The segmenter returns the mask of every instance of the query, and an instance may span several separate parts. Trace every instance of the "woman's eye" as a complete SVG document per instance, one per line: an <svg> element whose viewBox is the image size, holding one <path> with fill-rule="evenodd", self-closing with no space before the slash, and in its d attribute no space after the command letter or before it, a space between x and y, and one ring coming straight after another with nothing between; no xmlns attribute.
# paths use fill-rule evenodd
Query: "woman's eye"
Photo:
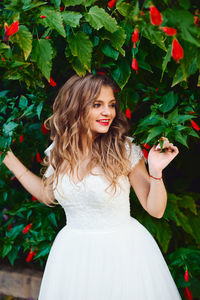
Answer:
<svg viewBox="0 0 200 300"><path fill-rule="evenodd" d="M96 106L96 108L100 106L100 104L98 103L94 104L93 105L94 109Z"/></svg>
<svg viewBox="0 0 200 300"><path fill-rule="evenodd" d="M111 107L115 108L116 106L116 104L114 103L110 105L112 106Z"/></svg>

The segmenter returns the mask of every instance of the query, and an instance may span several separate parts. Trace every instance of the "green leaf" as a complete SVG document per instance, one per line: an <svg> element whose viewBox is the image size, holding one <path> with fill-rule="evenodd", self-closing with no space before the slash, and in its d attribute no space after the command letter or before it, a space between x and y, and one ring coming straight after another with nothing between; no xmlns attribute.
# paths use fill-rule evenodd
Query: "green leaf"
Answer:
<svg viewBox="0 0 200 300"><path fill-rule="evenodd" d="M83 32L80 31L75 34L70 35L68 38L69 47L73 56L77 56L80 61L89 72L91 71L91 58L93 46L92 43L87 35Z"/></svg>
<svg viewBox="0 0 200 300"><path fill-rule="evenodd" d="M32 9L33 8L43 5L46 5L46 2L34 1L28 1L28 3L25 3L22 8L24 10L22 11L27 11Z"/></svg>
<svg viewBox="0 0 200 300"><path fill-rule="evenodd" d="M28 116L32 114L34 106L35 106L35 104L31 104L31 105L27 107L27 108L23 113L21 116L21 118L25 116L27 117Z"/></svg>
<svg viewBox="0 0 200 300"><path fill-rule="evenodd" d="M70 6L74 6L78 5L83 4L83 0L63 0L63 2L66 7Z"/></svg>
<svg viewBox="0 0 200 300"><path fill-rule="evenodd" d="M42 8L41 13L41 14L46 16L46 18L41 20L41 21L44 25L48 25L51 29L55 29L61 36L66 37L66 33L64 28L63 25L62 14L56 10L55 10L51 8Z"/></svg>
<svg viewBox="0 0 200 300"><path fill-rule="evenodd" d="M178 123L182 123L195 117L191 115L179 115L178 118Z"/></svg>
<svg viewBox="0 0 200 300"><path fill-rule="evenodd" d="M19 100L19 108L24 109L27 107L28 103L28 101L26 97L22 95Z"/></svg>
<svg viewBox="0 0 200 300"><path fill-rule="evenodd" d="M19 250L20 250L20 246L18 245L13 245L12 250L9 252L8 257L9 260L11 265L13 266L14 264L14 262L18 256Z"/></svg>
<svg viewBox="0 0 200 300"><path fill-rule="evenodd" d="M177 69L175 74L173 80L171 87L173 87L184 80L184 77L183 72L181 67L180 65Z"/></svg>
<svg viewBox="0 0 200 300"><path fill-rule="evenodd" d="M131 15L134 22L135 22L135 18L136 16L139 12L139 1L137 0L135 4L133 9L133 13Z"/></svg>
<svg viewBox="0 0 200 300"><path fill-rule="evenodd" d="M158 31L156 31L150 27L148 28L147 28L143 31L143 35L148 39L150 40L152 44L155 44L160 48L166 51L167 50L164 42L164 38L162 33Z"/></svg>
<svg viewBox="0 0 200 300"><path fill-rule="evenodd" d="M82 14L81 14L77 12L70 11L66 11L62 13L62 15L64 22L66 25L70 25L71 27L75 27L79 26L80 19L82 18Z"/></svg>
<svg viewBox="0 0 200 300"><path fill-rule="evenodd" d="M117 0L116 7L116 8L121 15L126 17L128 14L130 8L130 4L125 2L119 3L119 5Z"/></svg>
<svg viewBox="0 0 200 300"><path fill-rule="evenodd" d="M61 0L50 0L51 3L54 4L55 8L59 8L61 4Z"/></svg>
<svg viewBox="0 0 200 300"><path fill-rule="evenodd" d="M33 46L32 57L33 61L34 61L37 63L38 67L41 71L47 80L49 81L52 65L53 50L50 42L48 41L50 40L43 39L39 39L41 40L36 40Z"/></svg>
<svg viewBox="0 0 200 300"><path fill-rule="evenodd" d="M196 215L197 215L197 209L195 201L193 197L189 195L187 195L187 194L183 196L181 202L180 200L179 206L183 208L187 208L193 213Z"/></svg>
<svg viewBox="0 0 200 300"><path fill-rule="evenodd" d="M161 102L162 104L159 108L160 111L164 113L168 112L169 111L177 104L178 100L178 95L176 94L172 91L168 92L170 93L165 94L162 98Z"/></svg>
<svg viewBox="0 0 200 300"><path fill-rule="evenodd" d="M177 108L174 110L169 114L167 119L172 123L176 123L177 125L178 121L178 108Z"/></svg>
<svg viewBox="0 0 200 300"><path fill-rule="evenodd" d="M90 6L98 0L63 0L63 2L66 7L80 5L84 5L85 7Z"/></svg>
<svg viewBox="0 0 200 300"><path fill-rule="evenodd" d="M41 114L43 107L43 102L42 102L37 106L36 110L39 121L40 119Z"/></svg>
<svg viewBox="0 0 200 300"><path fill-rule="evenodd" d="M52 214L51 212L48 216L49 221L56 227L58 226L55 215L56 214L52 212Z"/></svg>
<svg viewBox="0 0 200 300"><path fill-rule="evenodd" d="M9 244L5 244L3 248L2 255L3 259L12 249L12 245Z"/></svg>
<svg viewBox="0 0 200 300"><path fill-rule="evenodd" d="M94 6L90 8L89 12L85 14L85 18L94 29L98 30L102 28L103 27L107 30L112 33L116 31L118 28L116 20L109 15L103 8L99 8L98 6Z"/></svg>
<svg viewBox="0 0 200 300"><path fill-rule="evenodd" d="M31 33L27 27L23 25L21 25L19 26L19 30L14 36L13 34L12 41L15 42L16 42L23 51L24 52L24 56L25 60L27 60L31 52L32 48L32 38L33 38Z"/></svg>
<svg viewBox="0 0 200 300"><path fill-rule="evenodd" d="M157 126L159 127L155 127L149 130L150 133L149 134L146 140L146 144L147 143L157 136L161 135L163 132L164 134L165 128L164 126Z"/></svg>
<svg viewBox="0 0 200 300"><path fill-rule="evenodd" d="M85 76L86 74L86 69L82 63L80 61L78 57L72 57L72 59L70 61L72 65L72 66L76 73L80 76Z"/></svg>
<svg viewBox="0 0 200 300"><path fill-rule="evenodd" d="M155 234L158 241L162 247L163 250L166 254L166 252L168 249L169 243L172 237L172 231L169 225L165 220L165 222L161 221L163 222L156 222L156 232Z"/></svg>
<svg viewBox="0 0 200 300"><path fill-rule="evenodd" d="M7 135L11 132L17 127L18 127L18 124L12 121L8 123L5 123L3 126L3 132L6 136Z"/></svg>
<svg viewBox="0 0 200 300"><path fill-rule="evenodd" d="M104 54L109 57L114 58L112 59L117 60L119 55L119 52L117 51L113 48L107 43L106 43L102 45L101 49Z"/></svg>
<svg viewBox="0 0 200 300"><path fill-rule="evenodd" d="M150 118L150 115L149 115L146 117L142 120L141 120L139 125L142 127L145 127L151 125L156 125L160 123L161 122L157 119L159 118L153 117L155 118Z"/></svg>
<svg viewBox="0 0 200 300"><path fill-rule="evenodd" d="M191 33L188 26L188 29L187 27L183 25L182 27L181 25L182 35L182 39L183 39L198 47L200 47L200 42L199 38L195 38Z"/></svg>
<svg viewBox="0 0 200 300"><path fill-rule="evenodd" d="M106 39L110 41L111 45L117 50L124 56L125 56L125 52L123 48L122 50L122 47L125 41L126 37L126 35L124 29L118 26L118 30L113 33L111 33L107 31L103 30L100 33L99 31L99 35L102 40Z"/></svg>
<svg viewBox="0 0 200 300"><path fill-rule="evenodd" d="M171 58L172 45L170 45L167 50L167 52L163 60L162 66L162 70L161 81L163 77L163 75L164 73L168 63L170 62Z"/></svg>
<svg viewBox="0 0 200 300"><path fill-rule="evenodd" d="M18 225L14 227L9 231L6 232L6 237L11 238L9 239L15 240L17 236L21 233L22 233L23 227L22 223L21 225Z"/></svg>
<svg viewBox="0 0 200 300"><path fill-rule="evenodd" d="M182 144L188 148L187 141L187 135L183 135L179 132L176 132L175 139L176 141Z"/></svg>
<svg viewBox="0 0 200 300"><path fill-rule="evenodd" d="M131 74L131 70L129 64L126 59L122 59L118 60L118 61L115 69L111 71L111 74L113 78L122 90L124 86L125 86L129 79Z"/></svg>
<svg viewBox="0 0 200 300"><path fill-rule="evenodd" d="M41 251L40 249L38 253L35 257L36 259L40 257L47 256L49 254L51 247L51 245L47 244L46 245Z"/></svg>

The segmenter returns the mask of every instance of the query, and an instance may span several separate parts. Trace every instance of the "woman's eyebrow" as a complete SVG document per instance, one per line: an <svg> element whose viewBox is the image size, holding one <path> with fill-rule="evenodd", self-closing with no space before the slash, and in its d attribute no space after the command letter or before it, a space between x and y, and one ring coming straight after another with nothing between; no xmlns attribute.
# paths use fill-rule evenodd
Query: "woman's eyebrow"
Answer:
<svg viewBox="0 0 200 300"><path fill-rule="evenodd" d="M106 102L100 99L96 99L95 102L102 102L100 103ZM116 102L116 99L113 99L108 102Z"/></svg>

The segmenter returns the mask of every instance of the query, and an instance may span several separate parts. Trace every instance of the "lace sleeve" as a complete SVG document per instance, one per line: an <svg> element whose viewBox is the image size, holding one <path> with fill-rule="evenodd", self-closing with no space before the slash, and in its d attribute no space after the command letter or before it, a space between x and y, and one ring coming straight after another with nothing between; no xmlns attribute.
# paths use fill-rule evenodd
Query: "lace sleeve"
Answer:
<svg viewBox="0 0 200 300"><path fill-rule="evenodd" d="M45 175L46 178L52 175L54 171L54 169L51 164L50 164L46 171L44 175ZM50 157L50 153L52 148L53 148L54 144L54 142L51 144L50 145L44 152L46 156Z"/></svg>
<svg viewBox="0 0 200 300"><path fill-rule="evenodd" d="M130 137L127 138L132 142L132 145L130 150L128 143L126 147L128 151L130 161L132 169L134 168L137 163L138 163L141 158L144 158L145 159L145 163L147 163L147 161L144 157L142 150L140 146L135 144L136 143L133 143L134 138Z"/></svg>

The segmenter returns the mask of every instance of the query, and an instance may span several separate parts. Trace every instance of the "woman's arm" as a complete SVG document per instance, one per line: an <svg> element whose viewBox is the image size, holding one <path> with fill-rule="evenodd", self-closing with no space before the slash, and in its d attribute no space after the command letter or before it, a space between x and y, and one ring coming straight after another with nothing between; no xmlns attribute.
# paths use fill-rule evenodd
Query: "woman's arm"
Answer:
<svg viewBox="0 0 200 300"><path fill-rule="evenodd" d="M129 180L135 192L137 197L144 209L151 215L157 218L161 218L163 215L166 207L167 199L167 195L163 180L156 180L150 177L147 171L143 157L137 164L134 168L129 175ZM152 174L152 176L157 177L161 177L161 174L155 173L156 174Z"/></svg>
<svg viewBox="0 0 200 300"><path fill-rule="evenodd" d="M3 161L3 162L14 174L18 180L27 191L32 195L37 198L39 202L45 203L44 194L44 185L41 178L33 173L24 166L19 159L15 156L13 152L9 151L8 151L6 156ZM50 197L54 199L53 195L53 191L49 190L51 191L48 192Z"/></svg>
<svg viewBox="0 0 200 300"><path fill-rule="evenodd" d="M161 153L159 146L151 148L148 158L149 170L150 176L148 173L145 164L144 159L141 159L130 173L129 178L131 184L140 202L144 209L151 215L157 218L161 218L163 215L166 208L167 200L167 193L162 179L154 179L162 177L162 171L175 157L179 152L177 147L176 147L165 138L161 138L164 140L163 148L165 151ZM153 179L150 175L154 177Z"/></svg>

